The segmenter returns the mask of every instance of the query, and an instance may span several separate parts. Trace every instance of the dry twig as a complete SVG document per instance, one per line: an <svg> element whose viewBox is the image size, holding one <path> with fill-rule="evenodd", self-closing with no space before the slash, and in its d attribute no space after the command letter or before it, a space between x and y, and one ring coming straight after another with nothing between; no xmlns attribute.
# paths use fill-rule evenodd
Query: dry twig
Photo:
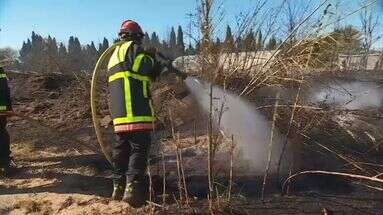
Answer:
<svg viewBox="0 0 383 215"><path fill-rule="evenodd" d="M279 101L279 92L277 92L275 106L274 112L273 114L273 118L269 140L269 149L267 165L266 167L264 176L263 181L261 196L262 200L264 199L264 195L266 183L271 163L272 152L274 135L276 118L277 118L278 105Z"/></svg>
<svg viewBox="0 0 383 215"><path fill-rule="evenodd" d="M380 183L383 187L383 179L380 179L375 177L371 177L360 175L344 173L337 172L321 171L304 171L295 174L286 179L283 185L283 191L285 188L287 183L293 179L294 179L299 176L307 174L321 174L337 176L349 178L354 179L358 179L364 181L375 182Z"/></svg>

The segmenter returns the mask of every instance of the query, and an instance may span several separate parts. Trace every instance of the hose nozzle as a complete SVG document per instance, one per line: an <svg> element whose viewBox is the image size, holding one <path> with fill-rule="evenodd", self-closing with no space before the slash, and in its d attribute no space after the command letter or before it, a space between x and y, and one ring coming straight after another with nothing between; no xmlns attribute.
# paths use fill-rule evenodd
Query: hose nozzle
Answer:
<svg viewBox="0 0 383 215"><path fill-rule="evenodd" d="M177 69L172 66L173 67L173 71L170 71L176 74L174 75L176 75L183 80L185 80L187 78L187 74L186 73L181 71Z"/></svg>

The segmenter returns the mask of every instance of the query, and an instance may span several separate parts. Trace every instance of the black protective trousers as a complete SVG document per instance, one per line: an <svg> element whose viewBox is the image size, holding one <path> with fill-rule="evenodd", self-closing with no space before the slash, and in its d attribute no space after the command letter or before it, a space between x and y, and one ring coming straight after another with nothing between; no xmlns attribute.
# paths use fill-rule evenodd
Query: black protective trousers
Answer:
<svg viewBox="0 0 383 215"><path fill-rule="evenodd" d="M129 184L134 181L138 181L142 182L144 180L146 171L148 156L150 148L151 142L151 131L138 131L136 132L124 133L120 133L116 134L116 140L113 146L113 150L112 159L113 164L114 180L124 180L126 179Z"/></svg>
<svg viewBox="0 0 383 215"><path fill-rule="evenodd" d="M10 153L11 155L10 148L10 138L8 132L6 128L7 121L7 117L3 115L0 115L0 167L5 167L9 165L10 159Z"/></svg>

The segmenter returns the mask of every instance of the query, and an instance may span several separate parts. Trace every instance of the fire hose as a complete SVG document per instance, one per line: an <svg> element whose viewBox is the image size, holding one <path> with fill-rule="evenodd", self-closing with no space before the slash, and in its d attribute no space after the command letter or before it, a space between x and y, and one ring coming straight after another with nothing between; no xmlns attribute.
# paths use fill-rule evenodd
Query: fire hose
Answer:
<svg viewBox="0 0 383 215"><path fill-rule="evenodd" d="M91 84L91 106L92 118L95 131L97 140L103 153L108 161L111 163L111 156L107 149L107 146L103 140L102 137L101 127L97 112L96 94L97 86L97 80L99 79L102 70L100 69L102 64L109 55L113 52L115 48L123 43L124 42L117 42L110 47L102 53L102 54L98 60L94 69Z"/></svg>

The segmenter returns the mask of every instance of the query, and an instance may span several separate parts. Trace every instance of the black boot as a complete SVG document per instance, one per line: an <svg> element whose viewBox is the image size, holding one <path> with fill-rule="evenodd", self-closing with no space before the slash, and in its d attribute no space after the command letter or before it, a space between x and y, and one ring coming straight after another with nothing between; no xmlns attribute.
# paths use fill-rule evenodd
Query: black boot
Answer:
<svg viewBox="0 0 383 215"><path fill-rule="evenodd" d="M121 200L123 198L125 187L125 180L121 179L113 179L113 190L112 199L115 200Z"/></svg>
<svg viewBox="0 0 383 215"><path fill-rule="evenodd" d="M142 207L146 202L147 191L145 188L144 184L138 181L134 181L132 182L127 182L123 199L123 201L128 202L131 207L136 208Z"/></svg>

